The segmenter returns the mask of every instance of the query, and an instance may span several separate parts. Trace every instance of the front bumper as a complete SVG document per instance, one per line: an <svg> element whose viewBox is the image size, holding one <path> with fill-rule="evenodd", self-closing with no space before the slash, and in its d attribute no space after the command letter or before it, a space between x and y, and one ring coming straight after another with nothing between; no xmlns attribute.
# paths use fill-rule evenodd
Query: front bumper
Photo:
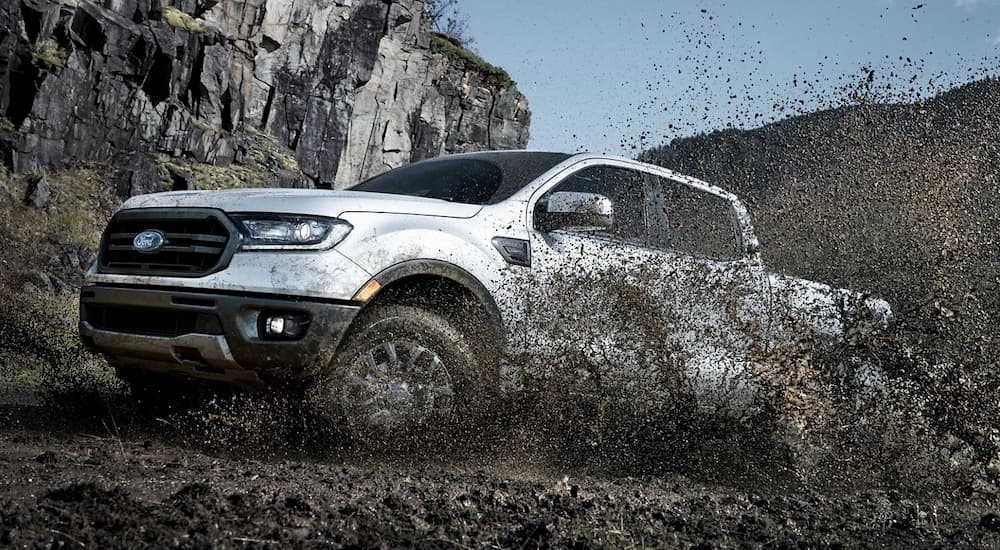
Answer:
<svg viewBox="0 0 1000 550"><path fill-rule="evenodd" d="M360 308L360 304L355 302L320 300L285 296L237 293L203 292L181 289L94 285L81 289L81 306L80 335L87 346L103 354L124 376L142 371L237 385L250 390L258 390L270 385L294 383L315 375L330 362L341 340ZM294 341L264 340L258 335L259 318L263 312L299 313L308 315L311 321L303 337Z"/></svg>

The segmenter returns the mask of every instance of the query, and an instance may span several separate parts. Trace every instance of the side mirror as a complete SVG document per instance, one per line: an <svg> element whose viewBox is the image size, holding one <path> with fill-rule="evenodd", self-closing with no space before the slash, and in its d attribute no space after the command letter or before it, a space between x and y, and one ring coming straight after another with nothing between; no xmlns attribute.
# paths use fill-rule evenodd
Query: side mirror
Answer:
<svg viewBox="0 0 1000 550"><path fill-rule="evenodd" d="M598 230L612 227L614 219L614 209L612 201L606 196L594 193L574 192L556 192L549 197L543 211L536 211L536 227L543 231L572 228L586 230Z"/></svg>

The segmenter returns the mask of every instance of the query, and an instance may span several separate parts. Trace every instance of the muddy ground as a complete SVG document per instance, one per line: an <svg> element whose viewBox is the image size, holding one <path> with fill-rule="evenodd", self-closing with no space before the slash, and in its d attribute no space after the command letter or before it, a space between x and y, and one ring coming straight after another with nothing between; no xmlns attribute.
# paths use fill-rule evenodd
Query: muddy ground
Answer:
<svg viewBox="0 0 1000 550"><path fill-rule="evenodd" d="M173 409L148 410L124 393L73 402L74 398L44 399L29 388L6 388L0 402L0 545L16 547L137 547L141 546L220 547L314 546L525 547L548 546L601 547L891 546L974 547L1000 546L1000 516L988 497L957 489L917 492L901 488L853 487L849 479L814 481L802 479L781 459L742 454L738 438L695 445L690 462L669 452L646 456L645 468L599 468L585 457L557 455L537 437L526 436L509 418L500 432L401 452L340 445L333 434L303 437L295 423L276 410L239 399L223 406L188 403Z"/></svg>

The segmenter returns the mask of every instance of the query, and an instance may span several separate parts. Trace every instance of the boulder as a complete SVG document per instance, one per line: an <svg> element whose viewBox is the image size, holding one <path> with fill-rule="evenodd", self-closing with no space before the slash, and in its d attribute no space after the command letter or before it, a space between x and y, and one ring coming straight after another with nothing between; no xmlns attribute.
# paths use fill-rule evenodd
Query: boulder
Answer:
<svg viewBox="0 0 1000 550"><path fill-rule="evenodd" d="M177 168L169 165L167 169L168 170L172 183L172 190L176 191L191 190L195 190L197 187L197 183L196 178L192 171Z"/></svg>
<svg viewBox="0 0 1000 550"><path fill-rule="evenodd" d="M120 198L125 199L134 196L162 191L163 189L158 167L155 160L151 155L139 152L135 152L121 157L118 161L115 173L115 187L116 193Z"/></svg>
<svg viewBox="0 0 1000 550"><path fill-rule="evenodd" d="M45 209L51 205L53 194L49 184L45 177L41 177L29 185L25 203L35 208L41 209Z"/></svg>

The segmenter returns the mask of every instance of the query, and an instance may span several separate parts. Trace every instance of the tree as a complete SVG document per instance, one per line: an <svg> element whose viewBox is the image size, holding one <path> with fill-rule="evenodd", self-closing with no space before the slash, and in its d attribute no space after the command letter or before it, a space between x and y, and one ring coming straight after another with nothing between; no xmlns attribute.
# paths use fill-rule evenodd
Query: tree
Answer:
<svg viewBox="0 0 1000 550"><path fill-rule="evenodd" d="M458 0L424 0L424 11L425 17L433 30L447 36L467 48L476 41L468 34L469 18L457 9Z"/></svg>

